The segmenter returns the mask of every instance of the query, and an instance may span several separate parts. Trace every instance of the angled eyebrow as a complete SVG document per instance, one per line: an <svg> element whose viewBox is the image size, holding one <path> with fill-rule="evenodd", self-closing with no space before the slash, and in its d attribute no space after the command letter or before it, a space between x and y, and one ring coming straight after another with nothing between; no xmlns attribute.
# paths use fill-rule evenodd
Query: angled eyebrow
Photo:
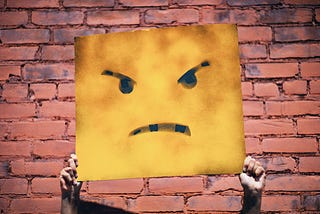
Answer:
<svg viewBox="0 0 320 214"><path fill-rule="evenodd" d="M210 65L209 61L203 61L203 62L196 66L190 69L186 72L178 79L178 83L180 83L184 80L183 79L190 75L194 75L198 70L204 67L210 66Z"/></svg>
<svg viewBox="0 0 320 214"><path fill-rule="evenodd" d="M126 79L130 80L134 83L136 82L131 78L130 77L120 73L111 71L109 70L104 70L101 74L101 75L112 76L119 79L119 80Z"/></svg>

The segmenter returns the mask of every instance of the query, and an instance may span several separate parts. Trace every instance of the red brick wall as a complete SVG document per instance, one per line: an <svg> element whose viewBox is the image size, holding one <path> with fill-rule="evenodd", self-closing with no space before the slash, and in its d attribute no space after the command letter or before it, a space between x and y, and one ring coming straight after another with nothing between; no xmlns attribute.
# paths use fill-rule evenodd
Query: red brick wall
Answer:
<svg viewBox="0 0 320 214"><path fill-rule="evenodd" d="M320 127L320 5L318 0L116 0L0 0L0 150L0 209L5 213L58 213L60 205L58 175L65 164L69 154L74 151L75 141L74 64L73 37L75 36L153 27L214 23L238 23L241 59L244 119L247 152L260 160L267 169L267 182L263 196L262 210L281 212L311 212L320 210L320 156L319 149ZM188 213L229 211L237 213L241 209L242 189L236 176L204 176L138 179L115 181L89 182L84 184L82 195L88 200L95 200L107 205L143 213L162 212Z"/></svg>

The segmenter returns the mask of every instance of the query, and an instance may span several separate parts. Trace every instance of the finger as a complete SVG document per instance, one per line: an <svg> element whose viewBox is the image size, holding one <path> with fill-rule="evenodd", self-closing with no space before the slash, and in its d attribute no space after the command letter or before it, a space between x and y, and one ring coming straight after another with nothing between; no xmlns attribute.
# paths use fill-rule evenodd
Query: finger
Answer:
<svg viewBox="0 0 320 214"><path fill-rule="evenodd" d="M75 178L77 178L77 172L76 165L74 159L71 159L71 157L68 161L69 168L70 166L72 170Z"/></svg>
<svg viewBox="0 0 320 214"><path fill-rule="evenodd" d="M255 177L260 177L265 171L263 167L261 166L260 166L256 168L254 172Z"/></svg>
<svg viewBox="0 0 320 214"><path fill-rule="evenodd" d="M74 161L77 168L78 166L78 159L76 155L77 154L71 154L70 156Z"/></svg>
<svg viewBox="0 0 320 214"><path fill-rule="evenodd" d="M64 180L63 176L60 176L60 185L61 189L66 190L68 190L68 187L67 187L65 179Z"/></svg>
<svg viewBox="0 0 320 214"><path fill-rule="evenodd" d="M253 159L252 158L249 162L247 169L247 173L250 175L254 174L253 173L254 166L255 164L255 160Z"/></svg>
<svg viewBox="0 0 320 214"><path fill-rule="evenodd" d="M66 172L62 172L60 176L60 179L64 180L62 181L62 185L65 185L65 187L63 188L68 189L70 188L70 184L72 184L73 180L70 174Z"/></svg>
<svg viewBox="0 0 320 214"><path fill-rule="evenodd" d="M63 178L65 178L67 182L68 183L72 184L76 183L73 171L71 167L68 167L64 168L64 169L61 174Z"/></svg>
<svg viewBox="0 0 320 214"><path fill-rule="evenodd" d="M251 159L251 156L250 156L246 157L246 159L244 161L243 172L247 172L248 166Z"/></svg>

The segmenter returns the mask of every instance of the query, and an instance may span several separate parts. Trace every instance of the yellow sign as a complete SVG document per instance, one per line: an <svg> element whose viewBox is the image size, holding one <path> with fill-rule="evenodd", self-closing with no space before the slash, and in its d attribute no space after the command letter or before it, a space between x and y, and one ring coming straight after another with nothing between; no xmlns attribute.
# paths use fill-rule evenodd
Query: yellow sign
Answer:
<svg viewBox="0 0 320 214"><path fill-rule="evenodd" d="M242 169L242 164L245 157L239 56L236 25L219 24L218 25L186 26L145 30L78 37L75 43L76 61L76 153L79 159L79 180L96 180L162 176L180 176L202 174L240 173Z"/></svg>

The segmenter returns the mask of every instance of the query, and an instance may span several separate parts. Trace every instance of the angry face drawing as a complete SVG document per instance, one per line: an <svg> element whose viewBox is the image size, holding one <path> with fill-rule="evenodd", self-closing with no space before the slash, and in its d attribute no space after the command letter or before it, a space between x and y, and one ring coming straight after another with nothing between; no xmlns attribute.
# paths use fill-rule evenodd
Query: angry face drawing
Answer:
<svg viewBox="0 0 320 214"><path fill-rule="evenodd" d="M174 176L202 174L240 173L245 155L244 144L240 78L240 69L236 25L220 24L218 25L189 26L155 29L78 37L75 42L76 60L76 150L79 160L79 180L95 180L163 176Z"/></svg>

